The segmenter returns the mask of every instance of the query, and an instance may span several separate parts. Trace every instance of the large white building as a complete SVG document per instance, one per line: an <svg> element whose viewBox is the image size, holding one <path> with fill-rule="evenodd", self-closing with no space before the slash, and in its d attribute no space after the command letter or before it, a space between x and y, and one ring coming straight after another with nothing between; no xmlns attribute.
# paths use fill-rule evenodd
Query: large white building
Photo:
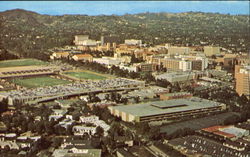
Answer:
<svg viewBox="0 0 250 157"><path fill-rule="evenodd" d="M89 36L87 35L75 35L75 40L74 41L75 45L81 45L81 42L85 40L88 40L89 38Z"/></svg>
<svg viewBox="0 0 250 157"><path fill-rule="evenodd" d="M206 99L202 99L197 97L192 97L190 98L180 99L176 99L161 101L157 101L146 103L141 104L125 105L112 106L108 107L109 110L112 115L119 117L124 121L129 122L143 122L158 121L167 120L171 121L176 120L180 120L180 118L188 118L200 115L205 115L213 113L217 113L222 111L226 109L226 105L218 102L211 101Z"/></svg>
<svg viewBox="0 0 250 157"><path fill-rule="evenodd" d="M90 39L89 40L89 36L87 35L77 35L76 34L75 39L74 41L75 45L80 46L96 46L98 43L98 41Z"/></svg>
<svg viewBox="0 0 250 157"><path fill-rule="evenodd" d="M96 132L96 127L94 126L90 126L80 125L77 125L73 126L72 130L75 136L76 135L84 135L86 133L92 135L94 135Z"/></svg>
<svg viewBox="0 0 250 157"><path fill-rule="evenodd" d="M79 41L78 44L84 46L96 46L97 45L97 41L96 40L86 39L88 40Z"/></svg>
<svg viewBox="0 0 250 157"><path fill-rule="evenodd" d="M192 70L197 70L204 71L208 66L208 58L207 58L203 56L198 56L182 55L178 55L174 57L177 58L182 59L182 61L180 63L180 69L184 71L187 71L191 69Z"/></svg>
<svg viewBox="0 0 250 157"><path fill-rule="evenodd" d="M192 72L173 72L169 73L165 73L160 75L156 75L155 78L159 80L161 79L166 80L172 83L177 82L182 82L195 79L196 74Z"/></svg>
<svg viewBox="0 0 250 157"><path fill-rule="evenodd" d="M169 47L168 50L168 54L173 55L177 55L180 54L178 55L189 54L190 52L190 48L186 47L182 47L172 46L173 47Z"/></svg>
<svg viewBox="0 0 250 157"><path fill-rule="evenodd" d="M94 123L94 122L99 120L99 117L95 116L81 116L80 119L81 122L84 123Z"/></svg>
<svg viewBox="0 0 250 157"><path fill-rule="evenodd" d="M136 45L141 46L142 44L142 40L128 39L126 41L125 39L125 44L128 45Z"/></svg>
<svg viewBox="0 0 250 157"><path fill-rule="evenodd" d="M100 63L98 64L103 64L109 66L114 65L118 65L122 62L116 58L108 57L103 57L101 58L93 58L93 62Z"/></svg>
<svg viewBox="0 0 250 157"><path fill-rule="evenodd" d="M179 62L179 68L183 71L191 71L192 69L192 61L184 60L183 60Z"/></svg>
<svg viewBox="0 0 250 157"><path fill-rule="evenodd" d="M130 72L137 72L138 70L138 68L134 66L130 66L120 65L119 68L124 70L128 70Z"/></svg>
<svg viewBox="0 0 250 157"><path fill-rule="evenodd" d="M98 126L102 128L103 128L104 132L104 136L106 136L108 133L107 132L110 128L111 127L102 120L99 120L99 117L95 116L81 116L80 119L81 122L84 123L89 123L93 124L97 127ZM95 133L95 131L93 132L91 130L91 128L82 127L79 127L75 128L76 133L79 133L79 131L85 133L85 132L89 133L89 132L94 133Z"/></svg>

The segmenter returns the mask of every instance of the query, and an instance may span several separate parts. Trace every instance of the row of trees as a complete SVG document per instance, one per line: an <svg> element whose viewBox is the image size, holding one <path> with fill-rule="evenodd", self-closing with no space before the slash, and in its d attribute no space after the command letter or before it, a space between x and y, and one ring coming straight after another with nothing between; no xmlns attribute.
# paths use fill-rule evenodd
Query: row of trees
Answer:
<svg viewBox="0 0 250 157"><path fill-rule="evenodd" d="M8 100L9 99L5 98L1 101L0 102L0 114L8 110Z"/></svg>
<svg viewBox="0 0 250 157"><path fill-rule="evenodd" d="M250 118L250 113L248 112L250 109L250 101L244 94L241 96L239 96L237 92L235 90L228 87L217 87L219 88L215 88L199 90L195 91L195 90L191 88L187 88L188 91L192 93L196 96L206 99L208 99L226 104L229 108L229 110L237 112L241 112L240 113L245 115L246 118Z"/></svg>
<svg viewBox="0 0 250 157"><path fill-rule="evenodd" d="M6 49L2 49L0 45L0 60L5 60L14 59L18 59L19 57L13 54L9 53Z"/></svg>

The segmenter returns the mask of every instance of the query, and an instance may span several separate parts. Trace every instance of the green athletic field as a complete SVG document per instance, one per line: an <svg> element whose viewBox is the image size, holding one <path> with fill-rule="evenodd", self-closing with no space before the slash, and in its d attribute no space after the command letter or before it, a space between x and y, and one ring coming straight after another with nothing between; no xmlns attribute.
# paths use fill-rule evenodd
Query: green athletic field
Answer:
<svg viewBox="0 0 250 157"><path fill-rule="evenodd" d="M46 76L41 76L43 77L36 77L26 78L20 79L22 78L13 79L12 82L18 85L29 88L34 88L38 87L51 86L62 84L68 84L72 82L65 80L63 80L59 79Z"/></svg>
<svg viewBox="0 0 250 157"><path fill-rule="evenodd" d="M0 68L12 67L23 66L41 65L45 65L48 63L35 59L18 59L14 60L10 60L0 61Z"/></svg>
<svg viewBox="0 0 250 157"><path fill-rule="evenodd" d="M99 74L92 72L87 72L83 71L85 72L65 72L65 74L79 79L84 79L99 80L106 79L107 77L101 74Z"/></svg>

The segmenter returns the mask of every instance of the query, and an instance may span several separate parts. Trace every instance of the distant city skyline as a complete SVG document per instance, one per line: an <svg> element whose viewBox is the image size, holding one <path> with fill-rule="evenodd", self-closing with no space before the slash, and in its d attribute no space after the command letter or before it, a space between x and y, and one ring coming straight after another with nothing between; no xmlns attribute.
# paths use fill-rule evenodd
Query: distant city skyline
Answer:
<svg viewBox="0 0 250 157"><path fill-rule="evenodd" d="M150 12L154 13L159 12L178 13L183 12L191 12L189 11L198 12L198 11L205 12L227 14L242 14L249 15L249 1L35 1L0 1L0 13L7 10L18 9L23 9L36 12L42 14L54 15L73 14L101 15L110 15L114 14L116 15L133 14L146 12Z"/></svg>

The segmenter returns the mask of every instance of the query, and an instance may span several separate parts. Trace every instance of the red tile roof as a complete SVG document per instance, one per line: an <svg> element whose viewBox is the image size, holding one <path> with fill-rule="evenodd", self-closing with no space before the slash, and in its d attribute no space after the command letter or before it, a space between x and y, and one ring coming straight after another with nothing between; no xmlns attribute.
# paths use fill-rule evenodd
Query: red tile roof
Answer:
<svg viewBox="0 0 250 157"><path fill-rule="evenodd" d="M213 126L208 128L204 128L201 130L205 131L210 132L215 132L219 130L219 128L225 128L222 126Z"/></svg>
<svg viewBox="0 0 250 157"><path fill-rule="evenodd" d="M73 56L78 56L76 57L81 58L92 57L92 55L88 54L77 54Z"/></svg>
<svg viewBox="0 0 250 157"><path fill-rule="evenodd" d="M212 132L215 134L226 137L231 138L235 137L235 135L228 133L220 131L215 131L217 132Z"/></svg>

